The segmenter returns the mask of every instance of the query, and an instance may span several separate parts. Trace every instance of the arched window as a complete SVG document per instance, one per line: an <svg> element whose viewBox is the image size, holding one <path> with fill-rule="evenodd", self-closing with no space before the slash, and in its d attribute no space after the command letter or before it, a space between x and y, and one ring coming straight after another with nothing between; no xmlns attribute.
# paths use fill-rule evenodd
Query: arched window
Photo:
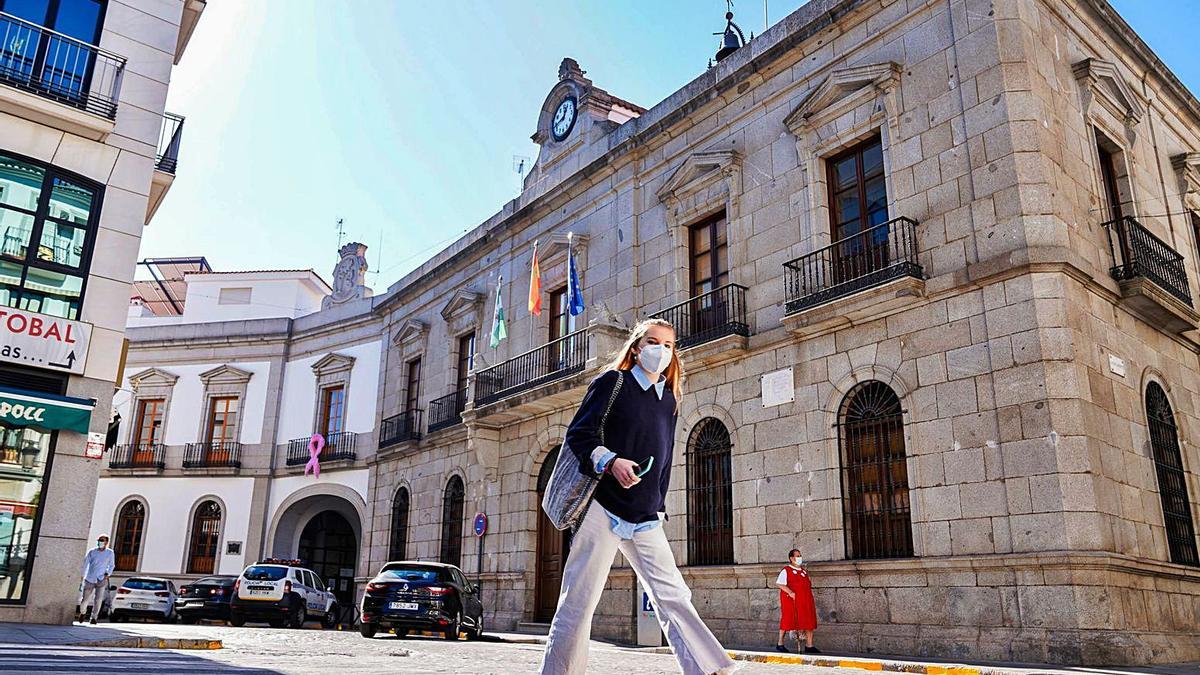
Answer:
<svg viewBox="0 0 1200 675"><path fill-rule="evenodd" d="M730 434L722 422L714 418L704 418L693 430L687 445L688 471L688 559L690 565L710 565L733 564L733 520Z"/></svg>
<svg viewBox="0 0 1200 675"><path fill-rule="evenodd" d="M115 560L115 569L122 571L136 571L141 547L145 521L145 506L140 500L134 499L125 503L118 514L116 530L113 537Z"/></svg>
<svg viewBox="0 0 1200 675"><path fill-rule="evenodd" d="M406 559L406 548L410 502L408 489L401 487L395 493L392 510L391 532L389 554L389 559L394 561Z"/></svg>
<svg viewBox="0 0 1200 675"><path fill-rule="evenodd" d="M460 565L462 543L462 526L464 514L464 503L465 491L463 483L460 477L454 475L449 481L445 491L442 515L442 536L440 562L455 565Z"/></svg>
<svg viewBox="0 0 1200 675"><path fill-rule="evenodd" d="M215 501L208 500L200 504L194 515L187 567L187 573L210 574L214 572L219 538L222 513L221 508Z"/></svg>
<svg viewBox="0 0 1200 675"><path fill-rule="evenodd" d="M910 503L901 403L895 392L883 382L871 381L857 385L843 400L839 424L839 437L842 462L842 489L846 554L850 559L905 557L913 555Z"/></svg>
<svg viewBox="0 0 1200 675"><path fill-rule="evenodd" d="M1186 479L1179 445L1178 432L1170 403L1161 386L1152 382L1147 386L1145 402L1151 446L1156 470L1170 559L1174 563L1196 566L1200 565Z"/></svg>

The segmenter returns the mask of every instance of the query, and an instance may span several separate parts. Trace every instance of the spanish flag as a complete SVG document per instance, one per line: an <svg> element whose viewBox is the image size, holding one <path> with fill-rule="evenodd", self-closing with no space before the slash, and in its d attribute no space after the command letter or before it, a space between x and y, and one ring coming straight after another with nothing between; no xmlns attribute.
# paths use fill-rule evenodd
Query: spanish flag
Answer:
<svg viewBox="0 0 1200 675"><path fill-rule="evenodd" d="M540 316L542 305L540 273L540 268L537 250L537 241L535 240L533 247L533 256L531 266L531 272L528 301L528 310L531 314Z"/></svg>

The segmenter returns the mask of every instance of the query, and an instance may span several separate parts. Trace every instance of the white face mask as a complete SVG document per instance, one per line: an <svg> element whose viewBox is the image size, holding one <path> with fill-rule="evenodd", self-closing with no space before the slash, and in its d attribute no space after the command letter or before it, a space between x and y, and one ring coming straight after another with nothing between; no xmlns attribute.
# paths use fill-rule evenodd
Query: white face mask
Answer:
<svg viewBox="0 0 1200 675"><path fill-rule="evenodd" d="M791 560L792 564L797 567L802 565L803 563L803 559L801 556L797 556Z"/></svg>
<svg viewBox="0 0 1200 675"><path fill-rule="evenodd" d="M638 362L641 367L647 371L655 375L661 374L667 367L671 360L671 349L663 345L648 345L640 349L638 356Z"/></svg>

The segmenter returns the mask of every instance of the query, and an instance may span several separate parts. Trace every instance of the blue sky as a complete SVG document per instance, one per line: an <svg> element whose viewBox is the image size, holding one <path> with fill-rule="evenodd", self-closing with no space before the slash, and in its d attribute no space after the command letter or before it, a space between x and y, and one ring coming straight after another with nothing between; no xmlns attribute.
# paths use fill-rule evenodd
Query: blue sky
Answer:
<svg viewBox="0 0 1200 675"><path fill-rule="evenodd" d="M205 255L216 269L313 268L327 278L336 260L336 219L345 219L347 237L369 245L370 284L380 291L516 196L520 182L512 167L514 156L536 157L531 140L539 108L565 55L575 58L599 87L649 108L704 71L724 24L725 0L582 0L574 2L394 2L290 0L210 1L181 65L175 71L167 109L187 116L177 180L143 238L141 257ZM1200 62L1184 27L1200 24L1200 3L1195 0L1110 0L1184 83L1200 91ZM736 20L746 32L762 33L765 14L760 0L735 2ZM804 0L768 0L770 24L802 5Z"/></svg>

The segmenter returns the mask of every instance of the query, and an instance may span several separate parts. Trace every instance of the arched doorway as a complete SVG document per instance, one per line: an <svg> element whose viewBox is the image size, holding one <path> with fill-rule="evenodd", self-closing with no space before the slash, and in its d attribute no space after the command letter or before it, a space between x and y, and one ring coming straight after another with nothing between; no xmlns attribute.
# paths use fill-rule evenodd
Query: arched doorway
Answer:
<svg viewBox="0 0 1200 675"><path fill-rule="evenodd" d="M355 601L354 576L357 560L357 537L349 522L340 514L332 510L320 512L310 519L301 532L297 553L297 557L302 560L321 577L327 586L332 586L341 608L353 606Z"/></svg>
<svg viewBox="0 0 1200 675"><path fill-rule="evenodd" d="M541 501L558 457L560 445L549 452L540 469L537 481L537 553L535 591L534 620L540 622L549 622L554 616L561 587L563 570L569 551L569 540L567 532L556 529L540 507Z"/></svg>
<svg viewBox="0 0 1200 675"><path fill-rule="evenodd" d="M332 484L304 488L283 501L272 520L268 537L270 543L267 557L300 559L321 577L326 586L334 586L341 607L346 608L355 605L354 577L359 567L359 543L364 540L363 528L365 504L360 495L345 487Z"/></svg>

